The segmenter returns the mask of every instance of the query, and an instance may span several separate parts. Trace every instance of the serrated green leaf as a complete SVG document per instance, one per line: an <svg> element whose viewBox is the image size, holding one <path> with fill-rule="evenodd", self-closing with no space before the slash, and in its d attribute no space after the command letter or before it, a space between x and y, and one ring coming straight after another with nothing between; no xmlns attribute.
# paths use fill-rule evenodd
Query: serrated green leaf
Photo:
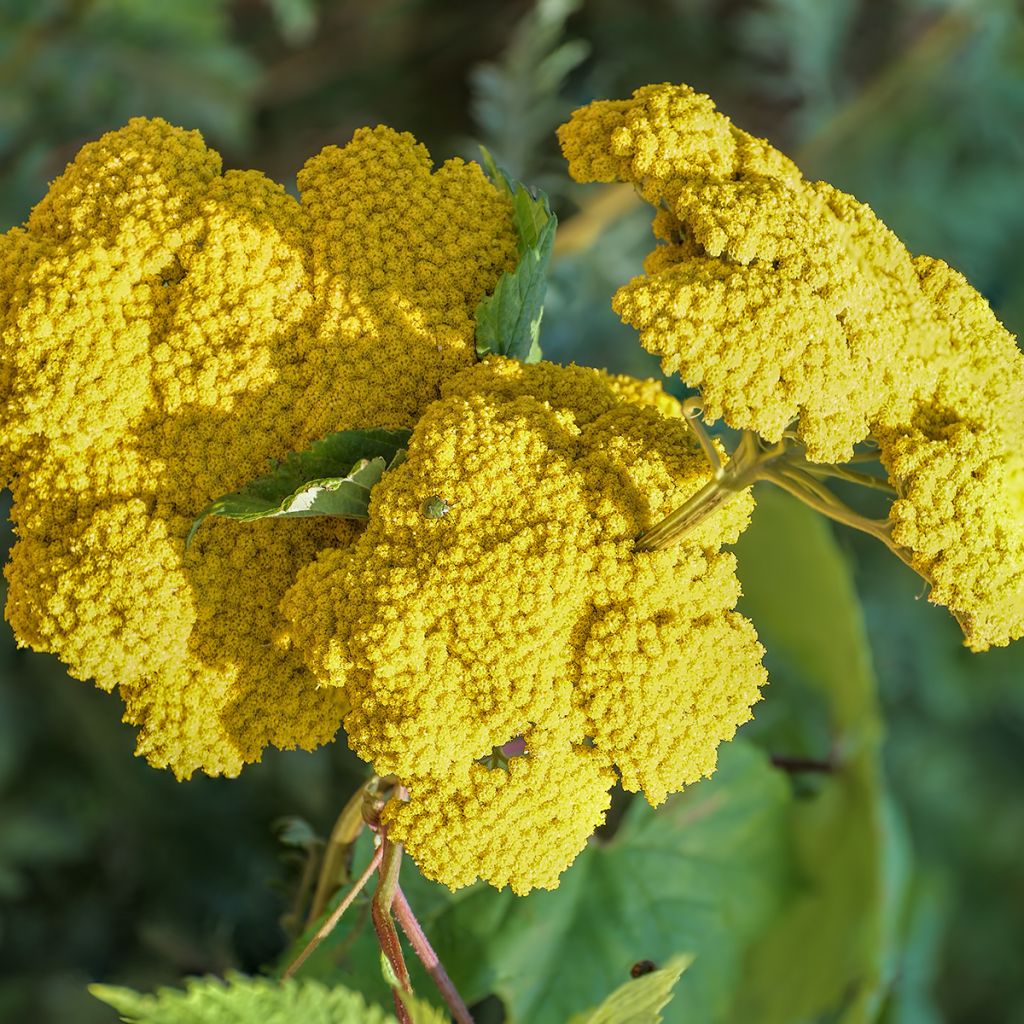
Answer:
<svg viewBox="0 0 1024 1024"><path fill-rule="evenodd" d="M214 977L187 979L184 990L163 988L151 995L116 986L92 984L88 991L96 998L114 1008L128 1024L294 1024L297 1020L307 1024L396 1024L395 1018L379 1007L368 1005L360 994L341 987L330 988L316 981L279 980L230 973L225 980Z"/></svg>
<svg viewBox="0 0 1024 1024"><path fill-rule="evenodd" d="M476 349L479 357L496 354L536 363L541 357L539 332L547 286L547 267L551 256L557 223L546 196L541 191L535 194L522 183L509 178L496 164L488 151L481 146L483 163L494 184L508 193L513 205L513 220L518 236L517 248L519 257L516 268L501 275L493 293L481 300L476 309Z"/></svg>
<svg viewBox="0 0 1024 1024"><path fill-rule="evenodd" d="M618 988L594 1010L574 1018L570 1024L660 1024L663 1020L661 1012L673 998L675 986L682 974L693 960L692 956L678 956L673 958L662 968L628 981Z"/></svg>
<svg viewBox="0 0 1024 1024"><path fill-rule="evenodd" d="M200 513L189 530L185 546L190 544L202 522L211 514L246 522L273 517L317 516L323 515L362 519L367 517L370 491L386 470L402 463L410 434L407 430L365 429L335 432L315 442L303 451L290 454L269 473L250 482L240 491L217 498Z"/></svg>

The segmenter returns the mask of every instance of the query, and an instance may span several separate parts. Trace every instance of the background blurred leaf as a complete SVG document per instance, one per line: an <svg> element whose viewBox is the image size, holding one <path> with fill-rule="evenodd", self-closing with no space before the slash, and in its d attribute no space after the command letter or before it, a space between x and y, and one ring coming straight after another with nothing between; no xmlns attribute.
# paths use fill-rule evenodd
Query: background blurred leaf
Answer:
<svg viewBox="0 0 1024 1024"><path fill-rule="evenodd" d="M582 5L582 0L537 0L514 29L499 61L482 63L472 69L469 79L472 90L472 110L481 138L495 154L497 162L508 169L513 177L538 183L543 168L539 162L556 127L569 113L571 106L561 93L565 78L589 55L589 45L581 39L564 39L567 20Z"/></svg>
<svg viewBox="0 0 1024 1024"><path fill-rule="evenodd" d="M760 488L753 524L740 540L737 551L744 594L741 606L752 619L766 648L771 683L767 699L775 703L768 720L758 723L762 742L770 747L778 741L772 734L771 719L789 717L794 701L816 703L825 710L829 746L796 751L836 765L790 807L793 850L800 883L787 906L751 950L735 1000L734 1019L783 1024L822 1017L852 1022L874 1020L884 987L885 907L900 908L902 871L893 868L893 891L887 891L885 869L887 835L879 752L881 730L866 634L850 571L824 519L771 487Z"/></svg>
<svg viewBox="0 0 1024 1024"><path fill-rule="evenodd" d="M248 105L257 74L256 62L228 34L231 5L225 0L179 0L172 4L154 4L141 0L50 0L40 3L0 0L0 179L19 187L0 189L0 230L25 219L29 206L44 195L47 177L55 176L83 142L138 115L160 115L177 124L201 129L216 144L236 149L247 142L249 126Z"/></svg>

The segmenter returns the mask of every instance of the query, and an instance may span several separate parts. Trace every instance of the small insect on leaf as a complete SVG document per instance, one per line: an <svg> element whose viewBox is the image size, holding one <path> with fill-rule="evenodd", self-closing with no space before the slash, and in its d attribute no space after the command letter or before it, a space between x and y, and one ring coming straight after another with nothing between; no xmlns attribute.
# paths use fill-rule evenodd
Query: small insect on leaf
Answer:
<svg viewBox="0 0 1024 1024"><path fill-rule="evenodd" d="M433 519L441 519L451 511L452 505L440 496L434 495L427 499L423 504L423 513L426 518Z"/></svg>
<svg viewBox="0 0 1024 1024"><path fill-rule="evenodd" d="M636 978L653 972L658 969L656 964L650 960L641 960L633 965L630 970L631 977Z"/></svg>

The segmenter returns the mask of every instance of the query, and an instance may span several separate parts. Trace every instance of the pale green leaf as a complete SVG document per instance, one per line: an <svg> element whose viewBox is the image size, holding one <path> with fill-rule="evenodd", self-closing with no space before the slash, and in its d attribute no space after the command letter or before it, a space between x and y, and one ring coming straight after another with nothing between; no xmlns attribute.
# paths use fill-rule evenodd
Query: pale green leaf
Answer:
<svg viewBox="0 0 1024 1024"><path fill-rule="evenodd" d="M518 263L514 270L501 275L493 292L480 301L476 309L476 348L479 358L495 354L534 363L541 358L539 332L547 286L547 268L552 250L557 222L544 193L530 190L522 183L509 178L495 163L487 150L481 146L483 162L494 184L509 195L513 208L513 222L517 232Z"/></svg>
<svg viewBox="0 0 1024 1024"><path fill-rule="evenodd" d="M186 540L187 546L204 520L212 514L245 522L272 517L319 516L323 515L362 519L367 517L370 491L386 470L401 463L410 434L408 430L365 429L335 432L314 443L303 451L290 454L269 473L250 482L240 491L217 498L201 512L192 525Z"/></svg>
<svg viewBox="0 0 1024 1024"><path fill-rule="evenodd" d="M677 981L692 961L692 956L678 956L671 959L664 967L625 982L596 1008L588 1013L574 1017L570 1024L660 1024L663 1020L661 1012L672 999Z"/></svg>
<svg viewBox="0 0 1024 1024"><path fill-rule="evenodd" d="M231 973L226 979L211 977L188 979L184 989L161 988L153 995L139 993L127 988L95 984L88 987L92 995L115 1009L128 1024L294 1024L300 1020L303 1024L396 1024L395 1018L379 1007L368 1005L361 994L339 987L330 988L316 981L279 980Z"/></svg>
<svg viewBox="0 0 1024 1024"><path fill-rule="evenodd" d="M738 545L739 573L743 587L742 610L751 617L768 652L766 658L772 682L763 709L756 711L753 736L762 735L773 716L789 720L768 739L774 753L835 759L835 771L800 780L806 791L790 808L791 855L799 883L784 909L752 948L734 998L730 1021L775 1024L826 1019L848 1023L873 1021L883 989L886 948L885 906L900 901L898 873L885 870L893 837L886 807L879 758L881 731L874 678L860 606L849 569L827 521L789 497L767 487L760 490L753 523ZM821 716L807 731L818 749L777 749L780 736L790 743L800 734L793 722L814 707Z"/></svg>

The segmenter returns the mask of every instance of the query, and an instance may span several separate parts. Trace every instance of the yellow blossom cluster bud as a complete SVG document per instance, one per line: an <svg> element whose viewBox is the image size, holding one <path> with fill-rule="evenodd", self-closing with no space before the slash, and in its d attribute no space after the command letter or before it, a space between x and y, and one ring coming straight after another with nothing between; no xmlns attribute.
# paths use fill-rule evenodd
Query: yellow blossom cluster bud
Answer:
<svg viewBox="0 0 1024 1024"><path fill-rule="evenodd" d="M638 554L635 537L709 481L710 470L676 404L656 386L577 367L530 365L494 357L449 379L414 429L405 463L387 473L372 493L368 526L353 546L328 552L302 570L282 603L290 644L303 652L318 681L343 691L350 708L344 722L351 746L381 774L397 774L410 793L408 804L390 807L386 817L425 872L455 888L479 876L520 891L553 884L600 819L615 764L626 789L644 792L653 804L714 770L717 746L748 718L765 677L752 624L733 611L739 592L733 555L719 548L737 539L753 508L749 493L740 497L674 549ZM520 735L529 752L503 772L477 762Z"/></svg>
<svg viewBox="0 0 1024 1024"><path fill-rule="evenodd" d="M932 584L931 599L948 607L962 625L967 645L976 650L1003 645L1024 635L1024 359L1012 335L998 322L987 303L958 273L941 262L923 256L916 261L925 290L949 330L938 382L932 400L922 404L908 423L876 432L881 446L881 458L898 493L890 513L893 540L909 551L913 566Z"/></svg>
<svg viewBox="0 0 1024 1024"><path fill-rule="evenodd" d="M333 738L345 704L341 690L320 687L297 654L273 646L278 603L298 570L324 548L345 547L358 529L338 520L270 520L254 524L208 522L187 554L184 541L192 520L211 500L266 472L270 464L332 431L358 427L409 427L437 394L442 380L475 360L473 310L517 257L510 205L476 165L454 160L433 171L428 153L411 136L383 128L359 130L345 148L329 147L309 161L299 175L300 200L253 170L221 172L220 159L198 136L158 120L136 119L83 149L22 226L0 237L0 483L13 487L16 542L6 573L10 584L6 614L20 643L58 654L72 674L121 691L128 721L140 726L138 752L186 777L196 769L232 775L269 745L310 748Z"/></svg>
<svg viewBox="0 0 1024 1024"><path fill-rule="evenodd" d="M908 252L867 207L829 185L804 181L795 166L778 151L733 126L708 98L685 86L653 85L637 90L629 101L600 101L577 111L558 132L573 177L581 181L629 181L658 209L654 231L662 243L647 260L645 273L618 291L612 305L624 320L639 330L642 345L662 358L664 368L700 390L707 415L777 442L793 421L812 461L843 462L876 422L901 422L934 382L933 355L943 333L932 318Z"/></svg>

